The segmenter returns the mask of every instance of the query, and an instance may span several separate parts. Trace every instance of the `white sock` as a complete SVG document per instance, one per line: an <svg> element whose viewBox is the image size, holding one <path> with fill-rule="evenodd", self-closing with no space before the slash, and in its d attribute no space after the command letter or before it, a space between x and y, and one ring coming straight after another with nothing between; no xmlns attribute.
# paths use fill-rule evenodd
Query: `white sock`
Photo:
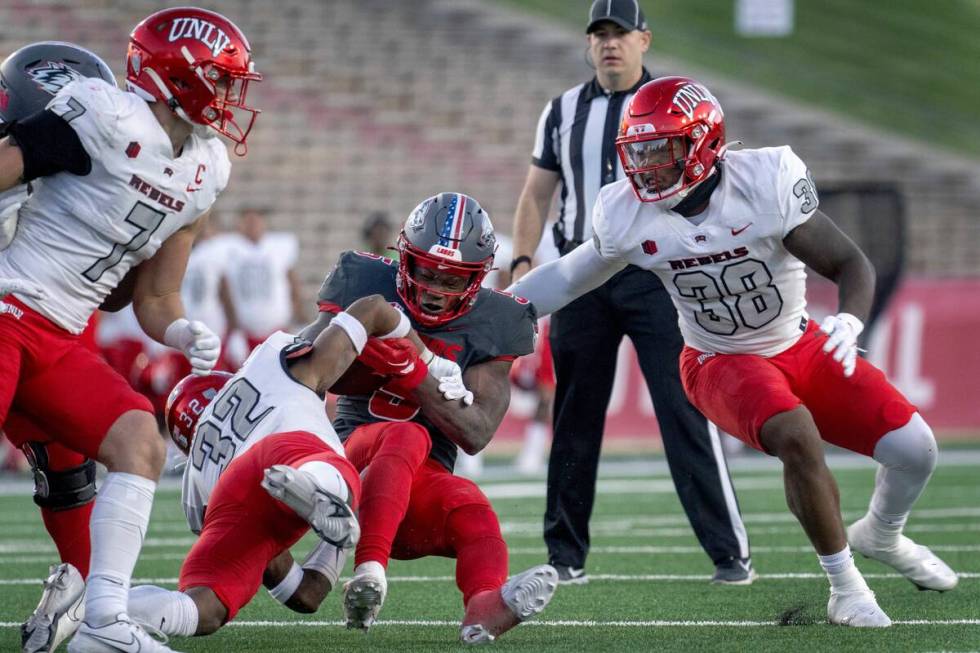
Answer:
<svg viewBox="0 0 980 653"><path fill-rule="evenodd" d="M845 545L844 549L835 554L827 555L818 555L819 562L830 580L832 589L843 590L851 590L858 589L862 586L866 587L866 583L853 562L853 556L848 545Z"/></svg>
<svg viewBox="0 0 980 653"><path fill-rule="evenodd" d="M323 490L331 493L345 501L349 501L349 492L348 487L343 477L337 469L328 463L323 461L311 461L301 465L298 470L310 474L319 488Z"/></svg>
<svg viewBox="0 0 980 653"><path fill-rule="evenodd" d="M908 518L911 508L924 489L936 465L938 450L932 431L919 414L915 412L906 425L883 436L876 445L873 457L881 465L876 475L875 486L869 509L870 524L876 536L881 540L897 539Z"/></svg>
<svg viewBox="0 0 980 653"><path fill-rule="evenodd" d="M133 587L129 593L129 613L132 618L142 623L146 623L169 636L193 636L197 630L199 615L198 608L191 597L181 592L173 591L150 585Z"/></svg>
<svg viewBox="0 0 980 653"><path fill-rule="evenodd" d="M347 561L347 551L321 540L303 562L301 568L316 571L324 575L330 583L331 588L335 588L340 575Z"/></svg>
<svg viewBox="0 0 980 653"><path fill-rule="evenodd" d="M368 574L385 578L385 569L378 561L367 561L356 566L354 572L354 576L358 576Z"/></svg>
<svg viewBox="0 0 980 653"><path fill-rule="evenodd" d="M119 472L111 472L106 477L99 491L90 520L91 546L91 559L85 601L86 621L96 626L114 621L118 615L126 613L131 576L147 530L156 483L142 476Z"/></svg>
<svg viewBox="0 0 980 653"><path fill-rule="evenodd" d="M528 460L539 461L543 456L549 432L548 426L541 422L532 421L526 427L523 447L521 452L520 457Z"/></svg>

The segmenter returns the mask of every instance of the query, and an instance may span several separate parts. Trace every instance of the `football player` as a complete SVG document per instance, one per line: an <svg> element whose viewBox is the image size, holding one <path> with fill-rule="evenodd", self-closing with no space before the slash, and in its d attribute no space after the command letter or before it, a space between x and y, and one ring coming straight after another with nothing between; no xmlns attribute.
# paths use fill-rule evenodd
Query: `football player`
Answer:
<svg viewBox="0 0 980 653"><path fill-rule="evenodd" d="M135 266L139 266L131 297L143 329L154 339L185 352L199 373L212 368L221 343L205 326L185 319L178 292L190 245L215 199L226 185L230 168L226 147L207 133L228 135L242 154L256 113L244 103L249 82L257 80L247 40L233 23L218 14L189 7L159 11L141 22L131 34L127 62L128 93L97 77L74 80L59 91L45 109L12 123L0 144L0 192L43 177L40 187L20 206L16 237L0 257L0 278L30 280L36 289L9 293L0 304L0 427L13 407L31 418L68 449L104 463L109 471L96 499L90 523L92 554L85 601L85 621L68 647L72 651L118 650L122 642L138 641L145 651L159 650L159 645L127 617L127 588L146 528L164 453L149 404L99 358L81 346L78 337L90 316Z"/></svg>
<svg viewBox="0 0 980 653"><path fill-rule="evenodd" d="M410 559L434 555L456 558L456 580L466 606L460 637L466 643L488 642L544 609L557 585L557 572L548 565L537 566L507 580L508 556L497 518L487 498L472 481L452 475L458 446L471 455L483 449L493 436L509 404L509 370L514 359L534 351L534 311L528 303L497 290L481 288L481 282L494 263L495 235L488 215L472 197L457 193L441 193L420 203L406 220L398 241L399 263L372 253L344 252L319 292L320 317L302 333L307 339L326 327L348 305L375 292L405 309L425 346L420 363L429 373L409 380L359 377L351 371L332 391L340 394L334 426L344 442L347 456L362 475L362 494L359 515L363 535L356 549L354 577L343 588L347 627L368 629L377 618L387 591L385 571L389 558Z"/></svg>
<svg viewBox="0 0 980 653"><path fill-rule="evenodd" d="M215 373L204 377L188 376L171 392L166 413L168 432L188 458L183 480L182 503L191 530L200 535L180 568L179 592L146 585L130 590L129 606L132 617L169 635L208 635L232 619L257 592L269 563L296 542L312 527L322 540L305 563L269 587L272 595L290 606L313 585L324 586L324 595L336 581L335 560L358 539L359 528L351 510L356 507L361 478L344 456L343 448L323 409L323 395L375 335L381 340L406 337L411 327L406 316L376 294L355 302L311 342L277 331L258 347L237 374ZM412 374L416 348L404 340L402 348L386 347L386 360L407 363L400 366L381 361L379 365L386 373ZM400 354L408 348L414 356Z"/></svg>
<svg viewBox="0 0 980 653"><path fill-rule="evenodd" d="M816 189L805 165L788 146L727 152L722 108L704 85L680 76L649 81L633 96L616 143L627 178L602 188L594 209L595 238L560 260L536 269L510 288L546 315L598 285L630 263L658 274L671 294L686 344L679 361L685 390L692 403L721 429L783 462L787 501L812 543L832 585L827 614L831 623L860 627L885 627L892 624L852 561L851 548L891 566L922 589L945 591L957 585L957 575L928 549L902 535L903 526L936 465L937 447L931 430L914 407L870 364L858 356L856 341L871 306L875 272L862 251L819 210ZM822 440L874 458L880 464L868 513L844 531L837 486L824 460ZM807 265L839 285L840 311L816 325L805 312L805 269Z"/></svg>

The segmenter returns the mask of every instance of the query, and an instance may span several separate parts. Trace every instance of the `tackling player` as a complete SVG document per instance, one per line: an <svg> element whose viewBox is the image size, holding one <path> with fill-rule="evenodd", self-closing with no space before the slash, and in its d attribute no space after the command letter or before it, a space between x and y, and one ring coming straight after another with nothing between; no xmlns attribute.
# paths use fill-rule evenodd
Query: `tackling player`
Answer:
<svg viewBox="0 0 980 653"><path fill-rule="evenodd" d="M214 373L205 377L188 376L175 387L168 400L167 425L173 440L188 456L181 495L190 530L200 535L181 567L178 592L147 585L132 588L128 605L134 618L169 635L209 635L236 616L257 592L269 563L295 543L312 527L322 540L303 566L271 586L271 594L288 605L303 585L333 585L337 576L328 577L340 550L357 542L359 530L352 509L356 506L361 482L357 472L344 456L343 448L323 409L323 395L363 350L370 335L383 339L405 337L411 328L406 316L376 295L356 301L311 343L279 331L259 346L236 374ZM411 374L411 364L401 367L400 374Z"/></svg>
<svg viewBox="0 0 980 653"><path fill-rule="evenodd" d="M489 216L473 198L457 193L443 193L421 202L407 219L398 241L399 263L373 254L345 252L319 291L320 318L302 333L308 337L326 327L339 312L361 297L377 293L405 308L419 337L427 346L418 365L428 367L429 374L390 381L348 375L332 390L340 395L334 425L344 442L348 458L362 474L363 486L359 518L363 534L355 552L355 573L344 589L348 627L367 629L375 620L386 596L385 570L390 557L407 560L432 555L456 557L456 578L466 608L460 638L467 643L487 642L544 609L556 588L557 572L547 564L535 567L507 580L508 554L496 516L487 498L474 483L452 474L458 446L471 455L483 449L493 436L509 404L509 370L514 358L533 352L535 312L527 302L480 285L492 265L496 242Z"/></svg>
<svg viewBox="0 0 980 653"><path fill-rule="evenodd" d="M602 188L594 209L595 238L558 261L537 268L510 288L546 315L603 282L629 263L657 273L672 296L686 345L679 360L685 390L692 403L721 429L783 462L787 502L808 535L832 584L827 616L832 623L862 627L883 627L891 624L853 562L848 542L859 552L890 565L922 589L951 590L958 583L956 574L928 549L902 535L903 526L935 467L937 450L933 434L918 412L872 365L857 356L856 341L871 305L875 271L861 251L818 208L817 193L805 164L787 146L726 153L723 108L703 85L685 77L664 77L645 84L633 98L623 120L617 146L627 178ZM838 488L823 457L822 440L874 458L880 465L868 514L845 530L840 513ZM839 284L840 312L815 325L805 313L805 265Z"/></svg>
<svg viewBox="0 0 980 653"><path fill-rule="evenodd" d="M0 278L32 281L40 292L13 292L0 301L0 427L13 407L29 417L67 448L104 463L109 471L96 499L90 524L92 553L85 603L85 621L69 646L70 651L118 650L123 642L138 641L147 651L157 644L127 616L127 587L144 536L164 452L148 402L93 353L81 347L78 337L89 317L133 267L140 266L133 290L133 303L142 326L149 336L184 352L199 372L210 370L218 356L219 339L203 325L185 320L178 293L191 242L214 200L227 184L230 166L224 144L204 136L209 128L233 139L242 151L256 112L245 105L247 83L257 79L246 38L230 21L215 13L190 7L159 11L141 22L131 34L127 62L128 93L100 79L78 79L59 91L46 109L15 122L0 143L0 192L43 177L43 183L20 208L17 235L0 257Z"/></svg>

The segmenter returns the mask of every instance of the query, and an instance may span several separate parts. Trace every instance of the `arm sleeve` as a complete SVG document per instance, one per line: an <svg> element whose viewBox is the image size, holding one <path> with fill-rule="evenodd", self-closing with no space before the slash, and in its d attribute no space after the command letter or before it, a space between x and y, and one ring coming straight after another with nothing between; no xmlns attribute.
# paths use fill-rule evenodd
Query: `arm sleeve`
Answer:
<svg viewBox="0 0 980 653"><path fill-rule="evenodd" d="M92 162L78 135L65 119L49 109L45 109L9 126L9 135L16 142L22 153L24 164L23 180L28 181L66 171L76 175L86 176L91 170Z"/></svg>
<svg viewBox="0 0 980 653"><path fill-rule="evenodd" d="M603 284L617 272L626 266L626 261L617 258L609 259L603 257L596 248L595 241L590 239L559 259L534 269L506 290L533 303L539 317L547 315L563 307L575 299Z"/></svg>
<svg viewBox="0 0 980 653"><path fill-rule="evenodd" d="M539 119L536 131L534 147L532 155L532 164L538 167L555 171L561 171L560 159L558 151L557 125L555 119L554 100L546 105Z"/></svg>
<svg viewBox="0 0 980 653"><path fill-rule="evenodd" d="M819 199L811 175L804 162L788 147L784 147L780 154L776 179L777 202L782 221L782 237L784 238L794 229L808 220L819 206Z"/></svg>

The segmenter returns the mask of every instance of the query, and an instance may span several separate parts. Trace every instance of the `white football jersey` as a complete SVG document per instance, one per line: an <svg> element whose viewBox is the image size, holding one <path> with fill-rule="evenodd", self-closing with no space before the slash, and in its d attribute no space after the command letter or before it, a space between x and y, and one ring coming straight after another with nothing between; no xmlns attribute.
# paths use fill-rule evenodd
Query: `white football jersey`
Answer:
<svg viewBox="0 0 980 653"><path fill-rule="evenodd" d="M224 470L234 460L264 438L274 434L293 431L306 431L318 437L340 455L344 455L343 447L327 416L323 399L308 387L296 381L288 372L282 358L284 349L295 341L295 336L280 331L275 333L253 351L242 367L222 388L201 414L183 477L182 503L191 531L201 532L204 514L210 495Z"/></svg>
<svg viewBox="0 0 980 653"><path fill-rule="evenodd" d="M195 245L190 254L181 289L181 295L187 319L203 321L211 330L220 335L226 334L227 320L224 308L220 300L219 292L221 279L224 275L228 259L227 249L227 236L220 234L199 242Z"/></svg>
<svg viewBox="0 0 980 653"><path fill-rule="evenodd" d="M46 107L63 118L76 132L93 165L90 173L80 177L64 171L46 178L20 209L18 235L0 258L0 277L27 278L45 287L48 296L42 303L22 296L18 298L73 334L82 332L91 314L131 268L152 256L169 236L191 223L208 210L229 181L230 163L225 145L218 139L190 135L179 157L174 158L172 144L146 102L134 94L119 89L99 79L85 78L66 85Z"/></svg>
<svg viewBox="0 0 980 653"><path fill-rule="evenodd" d="M292 317L292 304L288 273L296 264L299 252L299 242L294 234L283 232L268 232L256 243L238 234L229 237L228 263L226 274L231 298L239 324L244 331L254 337L262 337L278 329L287 327Z"/></svg>
<svg viewBox="0 0 980 653"><path fill-rule="evenodd" d="M817 194L805 164L787 146L729 152L724 160L722 176L698 224L655 203L638 201L627 178L602 188L594 208L593 222L599 252L604 258L621 260L657 273L671 296L679 314L679 325L686 344L704 352L756 354L769 357L787 349L802 335L801 325L805 323L805 265L784 247L783 238L812 215L818 206Z"/></svg>

